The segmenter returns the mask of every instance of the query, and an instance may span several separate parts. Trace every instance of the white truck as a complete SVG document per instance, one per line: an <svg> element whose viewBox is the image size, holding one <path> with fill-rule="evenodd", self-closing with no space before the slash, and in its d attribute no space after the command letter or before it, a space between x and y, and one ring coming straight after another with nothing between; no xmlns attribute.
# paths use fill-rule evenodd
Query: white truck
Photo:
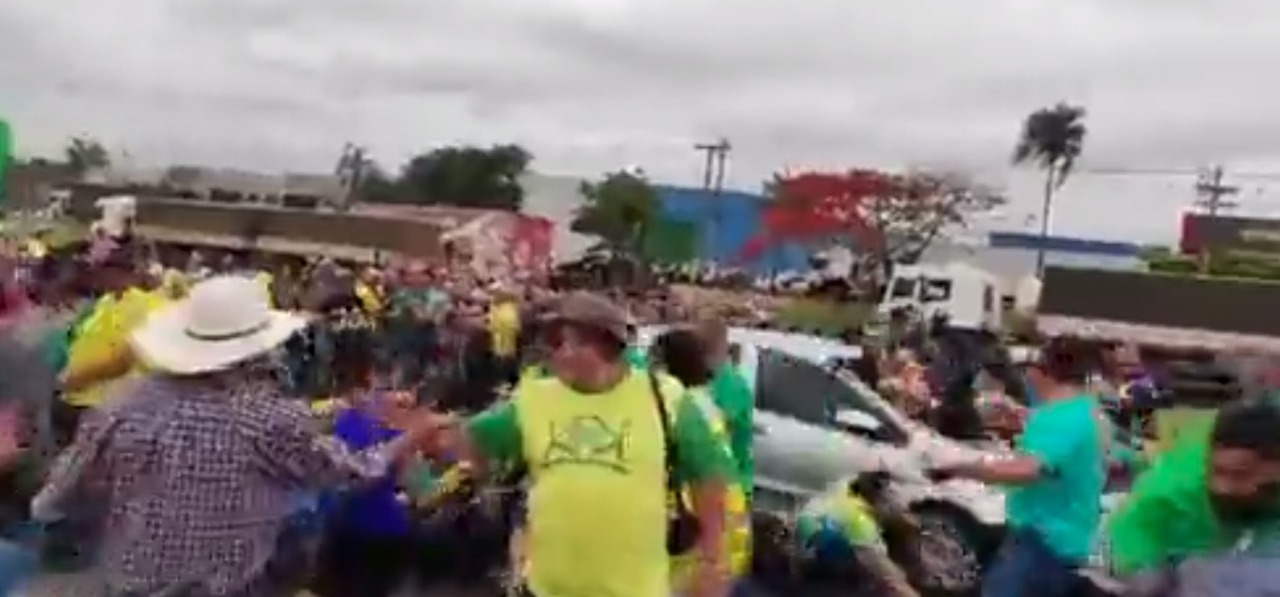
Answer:
<svg viewBox="0 0 1280 597"><path fill-rule="evenodd" d="M944 312L952 328L998 332L1002 324L1002 304L998 279L987 271L962 262L953 262L945 265L900 265L895 267L878 307L879 315L886 317L894 311L903 308L909 309L925 320Z"/></svg>

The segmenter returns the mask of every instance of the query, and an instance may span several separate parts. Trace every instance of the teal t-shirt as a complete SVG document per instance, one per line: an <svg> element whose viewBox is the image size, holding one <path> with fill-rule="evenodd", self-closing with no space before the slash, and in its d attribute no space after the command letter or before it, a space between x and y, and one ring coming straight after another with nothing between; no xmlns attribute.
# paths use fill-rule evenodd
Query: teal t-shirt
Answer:
<svg viewBox="0 0 1280 597"><path fill-rule="evenodd" d="M627 363L633 368L644 369L648 369L648 360L644 352L636 346L628 346L624 353L624 357Z"/></svg>
<svg viewBox="0 0 1280 597"><path fill-rule="evenodd" d="M1104 436L1098 426L1102 424L1095 399L1087 394L1072 398L1043 403L1031 410L1023 434L1018 441L1018 450L1040 460L1045 474L1034 483L1009 489L1006 504L1008 521L1014 527L1034 530L1059 555L1070 560L1084 560L1090 554L1101 515L1100 498L1105 482L1105 463Z"/></svg>

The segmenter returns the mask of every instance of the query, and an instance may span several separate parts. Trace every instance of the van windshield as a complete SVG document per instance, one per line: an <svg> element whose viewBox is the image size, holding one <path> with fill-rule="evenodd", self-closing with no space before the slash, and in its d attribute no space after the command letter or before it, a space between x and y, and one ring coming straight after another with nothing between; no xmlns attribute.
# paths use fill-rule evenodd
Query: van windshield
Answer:
<svg viewBox="0 0 1280 597"><path fill-rule="evenodd" d="M895 278L892 282L890 289L890 299L908 299L915 298L917 283L917 278Z"/></svg>

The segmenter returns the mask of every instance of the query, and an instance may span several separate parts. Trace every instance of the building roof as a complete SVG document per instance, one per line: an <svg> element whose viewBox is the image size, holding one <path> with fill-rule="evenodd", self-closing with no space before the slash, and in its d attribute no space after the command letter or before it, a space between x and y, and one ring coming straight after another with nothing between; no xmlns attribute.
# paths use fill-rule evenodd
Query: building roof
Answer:
<svg viewBox="0 0 1280 597"><path fill-rule="evenodd" d="M279 246L282 252L299 252L316 247L340 248L344 254L357 250L386 252L425 256L440 254L440 234L446 227L435 222L397 217L291 208L258 204L230 204L139 195L137 205L137 224L144 237L149 229L160 239L171 242L190 241L194 244L214 244L231 248L267 248L267 244ZM102 195L121 191L82 184L74 190L71 205L72 215L86 223L99 216L93 204Z"/></svg>
<svg viewBox="0 0 1280 597"><path fill-rule="evenodd" d="M1140 256L1142 250L1141 246L1133 243L1099 240L1094 240L1061 236L1052 236L1042 237L1036 234L1017 232L993 232L988 235L988 246L999 248L1019 248L1035 250L1042 248L1047 251L1128 257Z"/></svg>

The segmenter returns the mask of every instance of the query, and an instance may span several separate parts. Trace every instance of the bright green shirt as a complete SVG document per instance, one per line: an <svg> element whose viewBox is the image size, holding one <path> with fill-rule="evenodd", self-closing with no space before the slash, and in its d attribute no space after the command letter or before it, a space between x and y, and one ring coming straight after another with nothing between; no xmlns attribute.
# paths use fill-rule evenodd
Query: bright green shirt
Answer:
<svg viewBox="0 0 1280 597"><path fill-rule="evenodd" d="M1101 518L1100 498L1105 482L1104 436L1101 432L1096 400L1087 394L1076 397L1042 403L1031 410L1023 434L1018 441L1018 450L1040 460L1043 472L1040 479L1030 484L1009 488L1006 503L1007 517L1011 526L1034 530L1061 557L1072 560L1084 560L1091 553L1095 533Z"/></svg>
<svg viewBox="0 0 1280 597"><path fill-rule="evenodd" d="M728 432L730 448L738 474L740 485L750 497L754 484L753 435L753 421L754 403L751 389L746 379L738 368L728 362L717 368L710 385L710 393L713 400L724 416Z"/></svg>
<svg viewBox="0 0 1280 597"><path fill-rule="evenodd" d="M1119 574L1125 575L1159 568L1189 557L1224 553L1240 542L1244 533L1250 530L1272 537L1280 535L1280 503L1277 503L1277 517L1260 525L1245 527L1223 523L1215 513L1209 499L1207 475L1210 452L1209 429L1202 429L1193 437L1187 437L1156 459L1152 466L1137 479L1127 499L1109 519L1107 529L1110 563Z"/></svg>

